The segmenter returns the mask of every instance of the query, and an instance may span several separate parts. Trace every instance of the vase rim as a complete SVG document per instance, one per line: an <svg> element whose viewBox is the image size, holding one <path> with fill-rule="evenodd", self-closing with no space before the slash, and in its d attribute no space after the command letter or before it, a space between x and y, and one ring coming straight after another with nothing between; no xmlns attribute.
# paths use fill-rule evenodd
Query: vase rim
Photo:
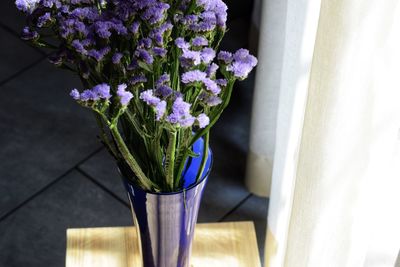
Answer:
<svg viewBox="0 0 400 267"><path fill-rule="evenodd" d="M182 189L178 191L170 192L156 192L147 190L137 185L130 179L125 177L122 173L119 167L118 168L119 171L124 180L126 181L132 186L146 193L146 194L157 195L175 195L183 193L184 191L188 191L191 190L206 181L209 176L211 172L211 170L213 166L213 154L211 148L209 148L210 165L206 173L198 182L194 183L187 188Z"/></svg>

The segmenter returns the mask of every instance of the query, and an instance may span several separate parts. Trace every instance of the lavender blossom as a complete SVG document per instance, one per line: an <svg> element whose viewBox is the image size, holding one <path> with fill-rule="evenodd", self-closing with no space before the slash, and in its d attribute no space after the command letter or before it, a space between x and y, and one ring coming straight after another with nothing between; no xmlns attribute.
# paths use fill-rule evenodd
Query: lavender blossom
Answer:
<svg viewBox="0 0 400 267"><path fill-rule="evenodd" d="M208 91L215 95L218 95L221 91L220 87L216 84L216 82L208 78L206 78L202 80L202 81L206 87Z"/></svg>
<svg viewBox="0 0 400 267"><path fill-rule="evenodd" d="M154 60L153 56L147 51L143 49L137 49L135 53L135 54L138 58L142 60L146 63L148 64L152 64Z"/></svg>
<svg viewBox="0 0 400 267"><path fill-rule="evenodd" d="M24 27L21 35L21 39L28 41L29 40L34 40L39 38L39 34L35 31L33 31L28 27Z"/></svg>
<svg viewBox="0 0 400 267"><path fill-rule="evenodd" d="M216 82L219 86L226 87L228 83L229 82L225 79L217 79Z"/></svg>
<svg viewBox="0 0 400 267"><path fill-rule="evenodd" d="M70 96L75 100L79 100L80 98L80 94L78 90L77 89L73 89L72 91L71 89Z"/></svg>
<svg viewBox="0 0 400 267"><path fill-rule="evenodd" d="M170 81L170 77L169 74L165 73L166 74L161 75L157 81L156 84L158 86L160 86Z"/></svg>
<svg viewBox="0 0 400 267"><path fill-rule="evenodd" d="M93 49L88 51L88 55L92 57L97 61L99 62L100 61L111 51L110 47L106 47L99 50L97 50Z"/></svg>
<svg viewBox="0 0 400 267"><path fill-rule="evenodd" d="M133 33L133 34L137 34L139 29L140 24L138 24L140 23L136 21L132 23L129 28L129 31Z"/></svg>
<svg viewBox="0 0 400 267"><path fill-rule="evenodd" d="M234 62L226 68L228 71L232 72L235 77L241 80L245 79L252 70L257 64L257 60L254 56L250 55L248 50L244 49L239 49L233 56Z"/></svg>
<svg viewBox="0 0 400 267"><path fill-rule="evenodd" d="M162 2L156 2L155 4L148 7L141 16L142 19L147 21L151 24L155 24L161 22L164 18L165 13L169 8L170 7L169 4Z"/></svg>
<svg viewBox="0 0 400 267"><path fill-rule="evenodd" d="M87 89L83 91L80 96L80 100L85 102L90 101L95 101L99 100L99 96L91 90L89 89Z"/></svg>
<svg viewBox="0 0 400 267"><path fill-rule="evenodd" d="M200 98L205 104L211 107L216 106L222 103L222 99L220 97L212 95L211 96L207 94L203 94Z"/></svg>
<svg viewBox="0 0 400 267"><path fill-rule="evenodd" d="M156 120L158 121L163 117L166 112L167 104L167 102L163 100L164 101L161 101L157 104L155 108L156 110Z"/></svg>
<svg viewBox="0 0 400 267"><path fill-rule="evenodd" d="M162 57L166 56L167 52L168 51L164 48L160 47L154 47L153 49L153 53L157 56Z"/></svg>
<svg viewBox="0 0 400 267"><path fill-rule="evenodd" d="M171 95L172 95L173 91L174 90L170 87L166 85L160 85L160 87L159 85L155 91L156 94L160 96L165 98Z"/></svg>
<svg viewBox="0 0 400 267"><path fill-rule="evenodd" d="M181 63L184 67L188 67L196 66L200 64L202 59L201 57L201 53L198 51L193 51L184 49L183 52L182 56L180 58Z"/></svg>
<svg viewBox="0 0 400 267"><path fill-rule="evenodd" d="M180 38L182 37L178 38L175 40L175 44L178 48L185 49L189 49L190 45L190 44L185 41L184 38Z"/></svg>
<svg viewBox="0 0 400 267"><path fill-rule="evenodd" d="M219 66L217 64L213 63L207 67L207 71L206 72L208 77L213 77L217 74L216 73L219 68Z"/></svg>
<svg viewBox="0 0 400 267"><path fill-rule="evenodd" d="M192 45L196 47L207 46L208 44L208 40L205 38L201 36L199 36L195 37L192 41Z"/></svg>
<svg viewBox="0 0 400 267"><path fill-rule="evenodd" d="M232 62L233 61L233 57L232 53L225 51L220 51L218 55L218 60L222 61L224 64L228 64Z"/></svg>
<svg viewBox="0 0 400 267"><path fill-rule="evenodd" d="M195 121L195 118L190 114L190 110L191 104L185 102L182 97L177 97L174 102L172 108L172 113L167 117L167 121L168 121L173 124L178 124L182 127L188 127L192 126Z"/></svg>
<svg viewBox="0 0 400 267"><path fill-rule="evenodd" d="M135 85L140 83L144 83L147 82L147 79L145 75L141 74L141 75L134 76L130 79L130 83L131 85Z"/></svg>
<svg viewBox="0 0 400 267"><path fill-rule="evenodd" d="M194 71L189 71L183 74L182 73L182 77L181 81L186 84L190 83L204 81L202 80L206 79L207 74L199 70L192 70Z"/></svg>
<svg viewBox="0 0 400 267"><path fill-rule="evenodd" d="M115 64L119 64L123 56L123 54L121 53L115 53L112 58L112 63Z"/></svg>
<svg viewBox="0 0 400 267"><path fill-rule="evenodd" d="M125 84L119 84L117 90L117 94L120 99L120 104L123 106L127 106L132 98L133 98L133 94L131 92L127 91L126 92L127 85Z"/></svg>
<svg viewBox="0 0 400 267"><path fill-rule="evenodd" d="M92 89L93 93L98 95L100 98L105 99L107 100L111 98L110 90L110 86L108 84L104 83L96 85Z"/></svg>
<svg viewBox="0 0 400 267"><path fill-rule="evenodd" d="M200 128L205 128L208 124L209 126L210 121L209 117L205 114L203 113L199 115L198 115L196 119L198 123Z"/></svg>
<svg viewBox="0 0 400 267"><path fill-rule="evenodd" d="M204 63L208 64L213 61L216 55L215 51L211 48L204 48L201 52L201 59Z"/></svg>
<svg viewBox="0 0 400 267"><path fill-rule="evenodd" d="M149 105L154 107L157 106L158 103L162 101L158 98L159 97L154 96L153 90L149 89L149 90L144 91L141 93L139 98L145 102Z"/></svg>
<svg viewBox="0 0 400 267"><path fill-rule="evenodd" d="M50 22L52 18L51 19L51 14L48 12L46 12L46 13L38 18L37 25L39 27L43 27L46 23Z"/></svg>
<svg viewBox="0 0 400 267"><path fill-rule="evenodd" d="M82 41L77 40L73 40L71 44L74 49L79 53L83 55L86 55L88 53L84 46L81 42Z"/></svg>
<svg viewBox="0 0 400 267"><path fill-rule="evenodd" d="M36 8L38 3L41 1L39 0L16 0L16 2L15 3L17 8L23 12L31 14Z"/></svg>

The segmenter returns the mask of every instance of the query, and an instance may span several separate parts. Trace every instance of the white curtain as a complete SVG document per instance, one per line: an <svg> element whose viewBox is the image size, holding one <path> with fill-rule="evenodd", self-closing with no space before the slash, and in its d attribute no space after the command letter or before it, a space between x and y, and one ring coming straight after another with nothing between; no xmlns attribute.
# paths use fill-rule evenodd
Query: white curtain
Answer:
<svg viewBox="0 0 400 267"><path fill-rule="evenodd" d="M251 137L251 154L248 161L248 168L261 168L254 158L269 161L267 166L272 166L272 180L267 235L265 266L282 267L394 267L400 248L400 8L400 1L393 0L265 0L263 6L259 52L261 60L257 75L255 104ZM268 172L248 171L247 185L265 184L270 180ZM273 120L261 112L267 112L268 101L277 101L271 108L276 107ZM269 148L263 147L267 138L273 138L275 142L267 141ZM281 15L277 18L265 18L276 12ZM274 31L274 25L278 25L275 35L270 33ZM272 44L282 44L278 49Z"/></svg>

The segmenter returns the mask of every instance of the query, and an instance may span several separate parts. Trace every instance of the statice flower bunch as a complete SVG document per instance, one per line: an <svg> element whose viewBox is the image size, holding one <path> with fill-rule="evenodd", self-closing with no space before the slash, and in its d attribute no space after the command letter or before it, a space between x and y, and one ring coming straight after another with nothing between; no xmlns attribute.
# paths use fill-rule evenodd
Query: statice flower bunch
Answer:
<svg viewBox="0 0 400 267"><path fill-rule="evenodd" d="M82 80L82 88L72 88L70 96L81 105L93 111L100 129L100 139L117 161L126 176L133 178L137 184L147 190L157 192L172 192L182 189L184 182L182 176L188 158L198 156L192 150L193 144L200 138L204 139L203 162L196 179L201 179L207 157L209 142L209 132L229 103L235 81L245 79L257 64L257 59L244 49L234 52L218 51L219 45L226 31L227 5L221 0L16 0L16 7L27 15L27 24L22 31L22 38L37 46L53 49L49 61L58 67L75 72Z"/></svg>

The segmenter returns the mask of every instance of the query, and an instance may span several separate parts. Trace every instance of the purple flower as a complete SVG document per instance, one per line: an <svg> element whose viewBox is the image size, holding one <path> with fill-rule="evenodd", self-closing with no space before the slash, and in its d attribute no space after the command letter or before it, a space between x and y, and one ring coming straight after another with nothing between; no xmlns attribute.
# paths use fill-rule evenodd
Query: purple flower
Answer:
<svg viewBox="0 0 400 267"><path fill-rule="evenodd" d="M196 119L199 124L200 129L201 128L205 128L208 124L209 125L210 120L208 116L206 114L202 113L203 114L198 115Z"/></svg>
<svg viewBox="0 0 400 267"><path fill-rule="evenodd" d="M154 29L150 32L149 37L151 37L159 46L163 46L164 40L164 33L168 31L172 30L173 26L170 22L166 22L157 28Z"/></svg>
<svg viewBox="0 0 400 267"><path fill-rule="evenodd" d="M28 27L24 27L21 35L21 39L25 40L25 41L37 39L39 38L39 34L35 31L30 31L32 30Z"/></svg>
<svg viewBox="0 0 400 267"><path fill-rule="evenodd" d="M199 65L201 62L201 53L198 51L193 51L185 49L184 48L182 56L180 58L181 64L185 67L190 67Z"/></svg>
<svg viewBox="0 0 400 267"><path fill-rule="evenodd" d="M123 56L123 54L121 53L115 53L112 58L112 63L115 64L119 64Z"/></svg>
<svg viewBox="0 0 400 267"><path fill-rule="evenodd" d="M38 18L37 25L38 27L42 27L47 23L50 21L51 21L51 14L48 12L46 12L46 13Z"/></svg>
<svg viewBox="0 0 400 267"><path fill-rule="evenodd" d="M190 45L190 44L185 41L184 38L179 37L179 39L178 37L175 41L175 43L178 48L185 49L189 49Z"/></svg>
<svg viewBox="0 0 400 267"><path fill-rule="evenodd" d="M88 55L92 57L98 61L98 62L102 60L106 54L107 55L110 51L110 47L106 47L99 50L91 49L93 50L88 51Z"/></svg>
<svg viewBox="0 0 400 267"><path fill-rule="evenodd" d="M165 48L159 47L155 47L154 46L153 51L156 56L164 57L167 54L167 50Z"/></svg>
<svg viewBox="0 0 400 267"><path fill-rule="evenodd" d="M138 58L142 60L148 64L152 64L154 60L153 56L147 51L143 49L140 48L136 50L135 54Z"/></svg>
<svg viewBox="0 0 400 267"><path fill-rule="evenodd" d="M227 82L228 83L226 79L217 79L216 82L218 85L223 87L227 86Z"/></svg>
<svg viewBox="0 0 400 267"><path fill-rule="evenodd" d="M222 99L217 96L211 95L211 96L207 94L203 94L200 99L206 104L211 107L216 106L222 103Z"/></svg>
<svg viewBox="0 0 400 267"><path fill-rule="evenodd" d="M207 74L199 70L192 70L194 71L189 71L182 74L182 82L186 84L196 82L202 81L205 79L206 79Z"/></svg>
<svg viewBox="0 0 400 267"><path fill-rule="evenodd" d="M180 118L180 120L178 121L181 127L189 127L193 125L196 119L194 119L196 118L190 115L187 115L187 116Z"/></svg>
<svg viewBox="0 0 400 267"><path fill-rule="evenodd" d="M257 60L254 56L250 55L248 50L244 49L239 49L233 56L234 62L226 68L228 71L232 72L235 77L241 80L245 79L252 70L257 64Z"/></svg>
<svg viewBox="0 0 400 267"><path fill-rule="evenodd" d="M208 40L205 38L201 36L199 36L195 37L192 41L192 45L198 47L203 46L207 46L208 44Z"/></svg>
<svg viewBox="0 0 400 267"><path fill-rule="evenodd" d="M135 85L139 83L143 83L147 82L147 78L143 75L136 75L138 76L133 76L130 80L130 84L133 85Z"/></svg>
<svg viewBox="0 0 400 267"><path fill-rule="evenodd" d="M190 114L190 110L191 104L184 102L182 97L177 97L174 102L172 108L172 113L167 117L167 121L168 121L173 124L180 124L181 127L188 127L192 126L195 121L195 118Z"/></svg>
<svg viewBox="0 0 400 267"><path fill-rule="evenodd" d="M156 120L159 121L164 115L166 111L167 103L167 102L163 100L164 101L160 101L155 107L156 111Z"/></svg>
<svg viewBox="0 0 400 267"><path fill-rule="evenodd" d="M86 55L87 53L87 51L83 45L79 40L73 40L71 44L74 49L79 53L83 55Z"/></svg>
<svg viewBox="0 0 400 267"><path fill-rule="evenodd" d="M84 7L82 8L76 8L72 11L70 13L71 18L79 19L83 20L86 19L93 22L94 21L98 20L98 19L100 15L98 9L95 7ZM68 7L67 5L63 7Z"/></svg>
<svg viewBox="0 0 400 267"><path fill-rule="evenodd" d="M138 46L138 47L143 48L150 48L152 44L152 40L149 38L144 38L140 40L139 39Z"/></svg>
<svg viewBox="0 0 400 267"><path fill-rule="evenodd" d="M140 25L138 21L134 21L129 27L129 30L134 34L138 33L139 27Z"/></svg>
<svg viewBox="0 0 400 267"><path fill-rule="evenodd" d="M210 65L209 65L206 72L208 77L212 77L215 76L217 71L219 67L217 64L213 63Z"/></svg>
<svg viewBox="0 0 400 267"><path fill-rule="evenodd" d="M201 59L204 63L209 64L214 59L216 55L215 51L211 48L204 48L201 52Z"/></svg>
<svg viewBox="0 0 400 267"><path fill-rule="evenodd" d="M178 97L174 102L172 108L173 113L181 116L185 116L189 114L190 114L190 110L191 104L185 102L182 97Z"/></svg>
<svg viewBox="0 0 400 267"><path fill-rule="evenodd" d="M132 98L133 98L133 94L131 92L127 91L126 92L127 85L125 84L119 84L117 90L117 94L120 99L120 102L122 106L127 106Z"/></svg>
<svg viewBox="0 0 400 267"><path fill-rule="evenodd" d="M226 64L228 64L232 62L233 61L233 57L232 53L225 51L220 51L218 55L218 60L219 60L225 63Z"/></svg>
<svg viewBox="0 0 400 267"><path fill-rule="evenodd" d="M145 102L149 105L155 107L161 101L158 97L154 96L153 92L154 91L150 89L145 91L144 91L141 93L139 98Z"/></svg>
<svg viewBox="0 0 400 267"><path fill-rule="evenodd" d="M75 21L74 26L75 30L80 33L81 33L85 36L87 36L89 34L89 30L88 29L84 23L80 21Z"/></svg>
<svg viewBox="0 0 400 267"><path fill-rule="evenodd" d="M159 86L158 86L155 92L156 94L165 98L171 95L173 91L173 89L166 85L161 85Z"/></svg>
<svg viewBox="0 0 400 267"><path fill-rule="evenodd" d="M37 5L40 1L41 0L16 0L15 2L17 9L21 10L22 11L30 14L35 10Z"/></svg>
<svg viewBox="0 0 400 267"><path fill-rule="evenodd" d="M42 0L41 4L45 7L50 8L52 8L54 5L58 10L61 6L61 2L58 0Z"/></svg>
<svg viewBox="0 0 400 267"><path fill-rule="evenodd" d="M154 4L150 6L142 13L141 17L142 19L147 21L151 24L155 24L160 22L164 19L164 15L165 13L169 8L170 7L169 4L161 2L155 2Z"/></svg>
<svg viewBox="0 0 400 267"><path fill-rule="evenodd" d="M221 91L220 87L216 84L216 82L208 78L206 78L202 80L208 91L209 91L215 95L218 95Z"/></svg>
<svg viewBox="0 0 400 267"><path fill-rule="evenodd" d="M102 38L107 39L111 36L110 26L109 22L105 21L99 21L94 24L94 25L97 35Z"/></svg>
<svg viewBox="0 0 400 267"><path fill-rule="evenodd" d="M84 90L80 96L80 100L83 101L91 101L89 100L95 101L99 99L99 98L100 97L91 90L88 89Z"/></svg>
<svg viewBox="0 0 400 267"><path fill-rule="evenodd" d="M93 93L97 94L99 97L103 99L107 99L107 100L111 98L110 90L110 86L108 84L104 83L96 85L92 89Z"/></svg>
<svg viewBox="0 0 400 267"><path fill-rule="evenodd" d="M165 73L166 74L161 75L157 81L156 84L157 87L169 82L170 81L170 77L169 74Z"/></svg>
<svg viewBox="0 0 400 267"><path fill-rule="evenodd" d="M78 90L77 89L73 89L72 91L71 89L70 96L75 100L79 100L80 98L80 94Z"/></svg>

